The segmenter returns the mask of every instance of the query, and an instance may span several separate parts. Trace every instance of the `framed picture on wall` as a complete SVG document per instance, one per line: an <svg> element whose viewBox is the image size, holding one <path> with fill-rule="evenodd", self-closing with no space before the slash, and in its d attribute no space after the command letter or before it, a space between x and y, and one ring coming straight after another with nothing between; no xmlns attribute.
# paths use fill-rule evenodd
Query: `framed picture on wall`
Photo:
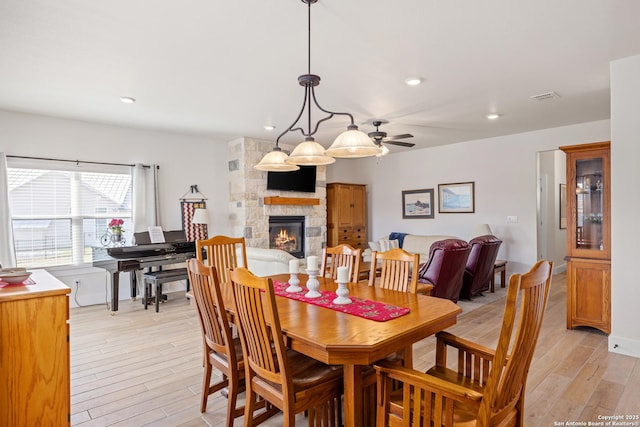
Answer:
<svg viewBox="0 0 640 427"><path fill-rule="evenodd" d="M559 193L559 229L566 229L567 225L566 204L567 206L566 193L566 184L560 184Z"/></svg>
<svg viewBox="0 0 640 427"><path fill-rule="evenodd" d="M434 189L422 189L420 190L410 190L402 191L402 206L403 218L407 219L412 218L434 218L434 210L433 206L434 200Z"/></svg>
<svg viewBox="0 0 640 427"><path fill-rule="evenodd" d="M461 183L438 184L439 194L439 213L475 213L475 207L474 182L465 182Z"/></svg>

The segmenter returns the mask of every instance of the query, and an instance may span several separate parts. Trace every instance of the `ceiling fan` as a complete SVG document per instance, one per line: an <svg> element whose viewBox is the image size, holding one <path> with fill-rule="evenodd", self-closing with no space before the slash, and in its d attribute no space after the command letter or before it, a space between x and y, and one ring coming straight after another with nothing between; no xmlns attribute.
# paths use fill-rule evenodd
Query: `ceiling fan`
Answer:
<svg viewBox="0 0 640 427"><path fill-rule="evenodd" d="M412 147L416 144L400 141L395 141L398 139L410 138L414 136L410 134L404 134L391 136L387 136L386 132L379 131L379 126L384 123L387 123L380 120L375 120L371 122L376 129L374 132L367 133L368 135L373 141L378 146L382 147L383 151L380 155L386 155L389 151L387 147L383 144L389 144L401 146L406 147Z"/></svg>

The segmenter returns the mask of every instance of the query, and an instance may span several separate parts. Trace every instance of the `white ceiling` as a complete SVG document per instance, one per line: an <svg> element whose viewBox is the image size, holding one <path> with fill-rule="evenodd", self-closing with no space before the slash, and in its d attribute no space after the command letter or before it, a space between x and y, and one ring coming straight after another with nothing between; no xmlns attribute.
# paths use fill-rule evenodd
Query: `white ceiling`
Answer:
<svg viewBox="0 0 640 427"><path fill-rule="evenodd" d="M392 134L412 133L419 148L610 118L609 61L640 54L640 0L321 0L311 8L311 72L322 77L316 96L325 109L350 112L362 130L372 132L371 119L380 118L390 121L380 129ZM307 72L307 6L299 0L108 0L0 0L0 109L207 136L223 142L242 136L273 140L295 120L302 104L303 90L296 77ZM316 139L327 147L348 122L344 117L337 117L322 125ZM529 97L553 90L561 97L541 102ZM402 81L408 76L424 77L423 85L408 88ZM137 98L135 105L121 104L121 95ZM484 116L491 111L503 114L499 120L489 121ZM299 142L300 134L283 136L282 142ZM267 123L277 126L271 133L262 129ZM313 112L314 123L321 116Z"/></svg>

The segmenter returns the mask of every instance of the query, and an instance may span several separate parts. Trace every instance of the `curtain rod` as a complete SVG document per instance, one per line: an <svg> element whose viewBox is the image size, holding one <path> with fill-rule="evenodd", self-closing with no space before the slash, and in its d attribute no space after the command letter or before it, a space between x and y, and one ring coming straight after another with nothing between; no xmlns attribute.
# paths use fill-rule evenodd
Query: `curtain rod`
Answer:
<svg viewBox="0 0 640 427"><path fill-rule="evenodd" d="M80 163L93 164L104 165L121 166L134 167L137 165L133 164L112 163L106 162L99 162L93 161L75 160L63 159L49 158L39 157L25 156L7 155L6 157L12 158L29 159L41 160L54 161L67 162L79 164ZM152 166L143 164L142 167L146 168L150 168Z"/></svg>

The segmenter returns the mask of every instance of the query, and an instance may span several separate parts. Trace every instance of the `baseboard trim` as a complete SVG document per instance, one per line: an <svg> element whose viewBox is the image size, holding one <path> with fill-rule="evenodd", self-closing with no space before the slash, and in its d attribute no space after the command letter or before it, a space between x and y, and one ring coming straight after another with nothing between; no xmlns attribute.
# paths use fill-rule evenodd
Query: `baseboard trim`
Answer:
<svg viewBox="0 0 640 427"><path fill-rule="evenodd" d="M560 274L566 272L566 264L567 263L556 266L554 266L554 275Z"/></svg>
<svg viewBox="0 0 640 427"><path fill-rule="evenodd" d="M610 335L608 339L608 348L609 352L611 352L630 356L640 358L640 341Z"/></svg>

